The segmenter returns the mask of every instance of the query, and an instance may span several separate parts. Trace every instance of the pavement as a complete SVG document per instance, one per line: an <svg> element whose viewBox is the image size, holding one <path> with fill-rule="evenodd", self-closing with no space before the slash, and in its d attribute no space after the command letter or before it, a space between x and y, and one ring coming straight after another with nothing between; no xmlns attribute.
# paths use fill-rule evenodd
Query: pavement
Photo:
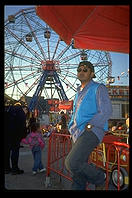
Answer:
<svg viewBox="0 0 132 198"><path fill-rule="evenodd" d="M24 170L24 174L19 175L5 174L4 177L4 189L5 191L20 190L40 190L38 191L47 190L45 191L54 190L62 191L67 190L71 190L71 181L70 181L59 175L51 171L50 175L49 179L48 177L46 177L46 171L42 172L43 173L38 173L35 175L32 174L33 158L32 153L28 145L23 145L25 146L20 148L19 163L19 168ZM47 163L48 145L48 138L45 138L45 147L42 152L42 162L45 168L46 168ZM95 186L94 185L89 185L88 188L92 189L90 190L95 190ZM111 184L109 187L109 190L117 190ZM49 180L47 183L48 178ZM48 182L48 186L47 184Z"/></svg>
<svg viewBox="0 0 132 198"><path fill-rule="evenodd" d="M69 181L64 181L62 177L53 172L50 175L50 182L48 186L46 184L46 171L41 173L38 173L35 175L32 174L33 158L31 151L28 145L24 145L24 147L20 148L19 164L19 168L24 170L24 174L19 175L5 174L5 182L4 186L6 191L15 190L69 190L70 188L71 182ZM42 152L42 162L45 168L47 164L47 153L48 141L48 137L45 141L46 143L45 147Z"/></svg>

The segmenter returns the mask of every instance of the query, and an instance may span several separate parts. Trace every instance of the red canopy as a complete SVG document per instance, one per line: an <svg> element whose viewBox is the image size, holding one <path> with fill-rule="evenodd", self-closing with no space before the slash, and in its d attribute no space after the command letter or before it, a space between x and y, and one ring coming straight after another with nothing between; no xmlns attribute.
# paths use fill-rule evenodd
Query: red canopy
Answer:
<svg viewBox="0 0 132 198"><path fill-rule="evenodd" d="M89 49L102 50L129 53L129 6L125 6L119 5L121 6L88 6L36 6L36 11L37 15L47 23L68 45L71 43L71 39L74 39L74 47L82 49Z"/></svg>

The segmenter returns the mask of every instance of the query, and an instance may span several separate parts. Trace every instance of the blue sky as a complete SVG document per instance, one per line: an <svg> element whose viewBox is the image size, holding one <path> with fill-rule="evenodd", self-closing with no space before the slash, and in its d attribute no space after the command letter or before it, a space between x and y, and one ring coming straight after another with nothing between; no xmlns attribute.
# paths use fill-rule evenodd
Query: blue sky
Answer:
<svg viewBox="0 0 132 198"><path fill-rule="evenodd" d="M119 53L114 52L110 52L110 54L112 62L112 76L115 77L115 83L112 85L129 85L129 77L128 73L129 65L129 54ZM15 5L5 5L4 10L4 19L6 20L8 17L8 15L14 14L20 10L28 7L32 7L35 5L20 5L22 6L18 5L19 6ZM120 76L120 80L118 80L118 76Z"/></svg>

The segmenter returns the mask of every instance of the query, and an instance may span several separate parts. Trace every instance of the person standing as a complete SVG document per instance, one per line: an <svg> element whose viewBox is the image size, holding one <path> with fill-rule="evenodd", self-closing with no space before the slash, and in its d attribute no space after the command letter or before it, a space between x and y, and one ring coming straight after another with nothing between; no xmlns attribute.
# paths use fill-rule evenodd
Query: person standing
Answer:
<svg viewBox="0 0 132 198"><path fill-rule="evenodd" d="M32 122L31 128L31 132L27 135L28 136L20 141L25 144L29 144L30 147L32 151L34 162L33 169L32 167L33 175L36 175L38 170L40 171L38 172L42 172L46 170L43 166L41 158L42 151L43 147L44 149L45 143L40 130L40 124L36 122L34 122L33 124Z"/></svg>
<svg viewBox="0 0 132 198"><path fill-rule="evenodd" d="M28 133L32 132L31 131L31 127L32 123L37 122L37 121L33 113L32 112L30 119L29 117L28 128Z"/></svg>
<svg viewBox="0 0 132 198"><path fill-rule="evenodd" d="M108 129L108 121L112 113L112 106L109 97L107 89L104 85L93 80L96 76L95 77L94 67L92 63L88 61L81 61L77 69L77 77L81 82L81 86L79 86L77 90L78 90L74 100L73 109L73 114L69 123L68 127L73 141L73 145L71 150L67 156L65 160L65 165L68 170L72 173L72 181L73 179L72 188L74 190L85 190L87 182L95 184L95 190L104 190L105 186L105 174L99 167L98 169L93 165L88 163L89 156L94 149L101 143L105 133Z"/></svg>
<svg viewBox="0 0 132 198"><path fill-rule="evenodd" d="M4 132L5 130L4 137L4 164L5 174L7 174L11 173L14 175L19 174L23 174L24 172L24 170L19 169L18 165L19 155L20 143L22 138L26 137L27 133L26 122L26 116L28 113L28 107L24 105L22 107L21 103L16 103L15 105L11 106L5 107L4 124ZM11 165L10 163L11 160Z"/></svg>
<svg viewBox="0 0 132 198"><path fill-rule="evenodd" d="M61 114L61 120L59 124L61 125L61 128L62 130L67 128L66 115L65 116L64 111L62 111Z"/></svg>

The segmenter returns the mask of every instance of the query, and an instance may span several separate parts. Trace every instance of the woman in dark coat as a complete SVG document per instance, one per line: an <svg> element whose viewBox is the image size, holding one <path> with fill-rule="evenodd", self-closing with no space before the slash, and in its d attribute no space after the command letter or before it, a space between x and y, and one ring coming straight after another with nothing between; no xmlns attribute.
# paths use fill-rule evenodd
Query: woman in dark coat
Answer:
<svg viewBox="0 0 132 198"><path fill-rule="evenodd" d="M28 109L27 106L14 105L16 106L11 106L7 108L9 109L5 109L5 115L4 123L5 127L4 140L4 155L5 169L5 173L7 174L11 172L13 174L20 174L24 173L24 171L19 169L18 165L19 153L20 143L22 138L26 137L27 133L26 126L26 114L28 113ZM10 165L10 159L11 157L11 162L12 168Z"/></svg>

